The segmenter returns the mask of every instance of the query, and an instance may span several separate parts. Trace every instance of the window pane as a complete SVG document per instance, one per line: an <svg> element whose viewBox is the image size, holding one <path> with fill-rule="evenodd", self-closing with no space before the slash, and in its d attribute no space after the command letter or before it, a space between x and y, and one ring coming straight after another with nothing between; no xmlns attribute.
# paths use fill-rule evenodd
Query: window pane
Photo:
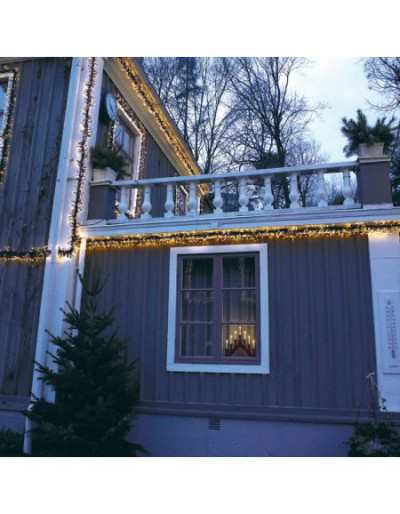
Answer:
<svg viewBox="0 0 400 514"><path fill-rule="evenodd" d="M123 135L122 131L121 126L117 124L115 128L115 131L114 140L117 147L122 147L123 139Z"/></svg>
<svg viewBox="0 0 400 514"><path fill-rule="evenodd" d="M223 322L228 322L247 323L256 321L256 292L253 288L252 290L231 290L223 291L222 296L223 301L222 310L222 318Z"/></svg>
<svg viewBox="0 0 400 514"><path fill-rule="evenodd" d="M132 157L131 136L128 131L124 128L123 148L124 152L132 158Z"/></svg>
<svg viewBox="0 0 400 514"><path fill-rule="evenodd" d="M257 339L256 334L256 325L223 325L222 330L222 337L223 345L222 343L223 354L225 357L240 358L247 358L256 356Z"/></svg>
<svg viewBox="0 0 400 514"><path fill-rule="evenodd" d="M236 288L255 287L255 256L236 256L234 257L223 257L223 288Z"/></svg>
<svg viewBox="0 0 400 514"><path fill-rule="evenodd" d="M134 150L134 140L135 136L130 129L121 122L117 122L115 133L115 143L118 148L123 152L128 161L133 161L134 155L133 156Z"/></svg>
<svg viewBox="0 0 400 514"><path fill-rule="evenodd" d="M6 103L7 81L0 81L0 129L2 129L2 127L4 111L6 104Z"/></svg>
<svg viewBox="0 0 400 514"><path fill-rule="evenodd" d="M212 326L205 324L186 324L181 326L181 344L180 353L182 357L199 357L212 356Z"/></svg>
<svg viewBox="0 0 400 514"><path fill-rule="evenodd" d="M212 258L201 258L197 259L193 258L183 258L183 270L182 287L185 289L206 289L212 287L213 261Z"/></svg>
<svg viewBox="0 0 400 514"><path fill-rule="evenodd" d="M210 292L191 291L182 293L182 321L199 321L208 322L212 321L213 306L212 293Z"/></svg>

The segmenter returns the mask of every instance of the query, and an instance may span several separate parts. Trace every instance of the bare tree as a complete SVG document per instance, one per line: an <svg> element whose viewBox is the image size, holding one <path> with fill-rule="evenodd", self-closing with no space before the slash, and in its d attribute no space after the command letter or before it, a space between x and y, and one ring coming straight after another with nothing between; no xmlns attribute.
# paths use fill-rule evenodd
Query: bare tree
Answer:
<svg viewBox="0 0 400 514"><path fill-rule="evenodd" d="M371 103L376 109L395 114L399 112L400 106L400 57L377 57L375 58L367 58L364 62L364 68L370 89L380 94L382 98L382 102L378 104ZM393 144L391 150L391 172L392 178L393 200L396 205L400 205L400 123L398 123Z"/></svg>
<svg viewBox="0 0 400 514"><path fill-rule="evenodd" d="M272 151L276 153L281 166L286 165L286 157L287 147L291 140L304 134L318 107L312 106L305 97L298 94L291 86L295 72L305 68L308 62L305 58L292 57L267 57L263 58L237 58L236 72L232 81L232 89L234 97L234 109L241 114L244 127L252 120L250 142L247 136L243 141L243 147L248 147L249 151L245 152L244 160L256 162L263 154L267 155Z"/></svg>
<svg viewBox="0 0 400 514"><path fill-rule="evenodd" d="M143 64L150 79L191 149L195 158L206 173L229 169L282 167L286 165L315 163L319 152L316 143L309 138L307 128L320 106L313 106L305 97L297 93L292 85L295 74L308 67L308 61L302 58L276 57L260 58L145 58ZM272 180L276 206L288 206L290 202L287 176L283 175ZM313 182L304 176L299 182L299 189L304 205ZM262 185L260 180L251 184L255 201ZM234 188L234 184L228 185L226 190Z"/></svg>
<svg viewBox="0 0 400 514"><path fill-rule="evenodd" d="M206 58L202 60L202 82L205 93L203 98L204 104L204 121L202 125L201 136L203 147L203 169L204 173L214 172L226 168L228 164L226 148L230 143L230 132L235 122L236 116L235 112L231 109L229 90L230 83L234 72L234 63L231 59L218 58L212 59Z"/></svg>
<svg viewBox="0 0 400 514"><path fill-rule="evenodd" d="M143 64L145 70L156 91L159 95L192 151L195 159L200 165L205 173L212 172L228 165L225 150L226 144L225 140L233 119L233 112L230 107L228 86L233 68L228 59L216 58L197 58L145 58Z"/></svg>
<svg viewBox="0 0 400 514"><path fill-rule="evenodd" d="M288 162L288 149L295 141L305 137L308 126L316 113L322 106L313 106L304 96L300 95L293 89L292 84L295 73L305 68L308 64L307 59L294 57L262 57L258 58L238 58L234 76L231 82L231 87L233 99L233 108L236 114L236 125L231 136L231 162L240 167L244 165L260 168L267 167L272 163L276 166L285 166ZM286 206L290 204L288 181L284 175L274 180L273 186L275 190L275 202Z"/></svg>
<svg viewBox="0 0 400 514"><path fill-rule="evenodd" d="M178 71L177 70L177 61L175 58L153 57L147 57L142 60L142 65L154 89L162 101L167 106L170 104L173 97L173 90Z"/></svg>
<svg viewBox="0 0 400 514"><path fill-rule="evenodd" d="M369 58L364 61L364 68L368 81L370 89L382 95L384 99L383 103L379 105L375 105L378 109L392 112L396 110L400 107L400 57L378 57L374 58Z"/></svg>
<svg viewBox="0 0 400 514"><path fill-rule="evenodd" d="M290 142L287 151L287 165L309 165L316 164L328 161L328 156L322 153L320 144L312 139L306 139L302 137L298 137ZM304 207L312 204L315 190L317 186L316 175L311 173L309 174L300 175L298 183L301 202Z"/></svg>

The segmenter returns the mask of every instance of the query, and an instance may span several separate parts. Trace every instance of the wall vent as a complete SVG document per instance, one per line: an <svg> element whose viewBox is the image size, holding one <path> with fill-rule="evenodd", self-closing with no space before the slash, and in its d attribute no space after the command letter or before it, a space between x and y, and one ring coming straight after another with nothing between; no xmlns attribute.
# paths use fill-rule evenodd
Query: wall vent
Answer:
<svg viewBox="0 0 400 514"><path fill-rule="evenodd" d="M216 417L211 417L209 418L208 419L208 429L211 430L219 431L221 427L221 422L220 418Z"/></svg>

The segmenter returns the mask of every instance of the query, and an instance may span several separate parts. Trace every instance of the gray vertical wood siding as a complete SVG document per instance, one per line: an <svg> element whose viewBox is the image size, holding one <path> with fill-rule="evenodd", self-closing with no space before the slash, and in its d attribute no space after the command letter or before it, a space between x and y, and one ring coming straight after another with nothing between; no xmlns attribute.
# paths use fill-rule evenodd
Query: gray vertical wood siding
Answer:
<svg viewBox="0 0 400 514"><path fill-rule="evenodd" d="M4 179L0 184L0 247L21 251L47 244L49 227L69 81L71 59L46 58L29 60L17 64L20 74L16 95L15 114L7 169ZM44 265L34 266L23 263L0 263L0 395L27 396L30 392ZM173 176L176 172L151 136L147 133L147 152L144 175L148 177ZM155 191L153 199L154 213L159 213L165 200L160 198L165 192ZM111 81L105 76L104 88L112 88Z"/></svg>
<svg viewBox="0 0 400 514"><path fill-rule="evenodd" d="M229 409L245 409L247 413L283 408L314 411L318 413L360 412L367 407L366 375L375 369L371 292L367 240L363 238L278 241L269 243L268 259L269 291L260 292L269 296L270 318L270 345L271 373L267 375L250 375L166 372L169 249L89 250L86 261L86 275L89 279L95 273L108 278L100 300L102 307L114 306L120 335L129 341L129 357L140 359L141 397L144 404L154 408L161 406L183 413L189 409L200 410L206 407L214 412L223 412Z"/></svg>
<svg viewBox="0 0 400 514"><path fill-rule="evenodd" d="M11 139L8 165L4 179L0 186L0 248L8 247L19 252L47 244L52 204L64 118L70 71L70 59L35 59L18 64L20 75L16 96L15 117ZM0 263L0 394L24 396L30 394L31 380L44 265L34 266L22 263Z"/></svg>
<svg viewBox="0 0 400 514"><path fill-rule="evenodd" d="M70 60L62 59L37 59L19 64L20 78L17 90L15 117L10 146L9 161L4 181L0 186L0 248L8 246L16 250L24 249L47 244L49 224L64 117L70 69Z"/></svg>
<svg viewBox="0 0 400 514"><path fill-rule="evenodd" d="M34 354L40 303L43 272L43 265L38 266L12 262L8 263L0 263L0 394L5 395L25 396L29 394L31 386Z"/></svg>

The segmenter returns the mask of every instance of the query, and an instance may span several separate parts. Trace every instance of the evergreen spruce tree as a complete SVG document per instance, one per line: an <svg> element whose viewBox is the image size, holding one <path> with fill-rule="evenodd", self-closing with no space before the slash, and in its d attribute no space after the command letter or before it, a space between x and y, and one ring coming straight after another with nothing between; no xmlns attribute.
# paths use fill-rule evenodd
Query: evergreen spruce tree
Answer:
<svg viewBox="0 0 400 514"><path fill-rule="evenodd" d="M126 364L126 343L118 338L112 328L114 321L113 312L99 312L96 299L103 287L97 279L90 289L81 278L84 294L80 312L67 303L67 309L63 311L68 328L62 337L52 337L54 351L49 354L56 364L56 369L36 363L41 375L41 380L55 392L55 403L49 402L44 399L36 399L31 410L25 413L32 421L32 455L37 456L126 456L135 455L138 449L143 450L142 446L127 442L127 437L134 414L135 406L138 399L138 388L134 378L134 363Z"/></svg>

